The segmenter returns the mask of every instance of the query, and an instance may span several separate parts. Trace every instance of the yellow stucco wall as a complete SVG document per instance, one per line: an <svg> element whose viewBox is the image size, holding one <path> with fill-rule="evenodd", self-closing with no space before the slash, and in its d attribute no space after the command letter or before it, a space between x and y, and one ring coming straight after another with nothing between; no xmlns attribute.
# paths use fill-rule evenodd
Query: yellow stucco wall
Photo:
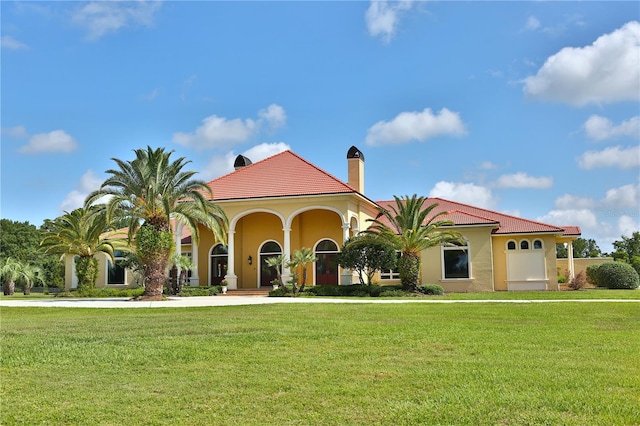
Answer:
<svg viewBox="0 0 640 426"><path fill-rule="evenodd" d="M613 258L609 257L600 257L598 258L574 258L574 274L576 275L581 272L586 272L587 267L592 264L598 264L606 262L613 261ZM557 275L562 276L568 279L568 259L564 258L560 258L562 259L557 259L556 264Z"/></svg>
<svg viewBox="0 0 640 426"><path fill-rule="evenodd" d="M101 288L105 287L114 288L126 288L135 286L137 282L135 274L129 270L125 270L125 284L111 285L107 285L107 273L108 255L101 253L97 253L96 257L98 260L98 268L99 270L96 282L96 288ZM74 255L66 254L64 258L65 270L65 290L71 290L73 283L76 279L74 276L75 272L74 259Z"/></svg>

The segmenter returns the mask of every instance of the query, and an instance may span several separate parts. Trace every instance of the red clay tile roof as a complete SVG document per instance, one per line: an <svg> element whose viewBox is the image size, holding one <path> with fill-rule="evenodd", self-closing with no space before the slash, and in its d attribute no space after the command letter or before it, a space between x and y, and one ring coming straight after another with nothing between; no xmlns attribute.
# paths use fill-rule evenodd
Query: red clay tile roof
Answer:
<svg viewBox="0 0 640 426"><path fill-rule="evenodd" d="M563 235L568 236L579 236L581 235L581 231L580 227L576 226L563 226L561 227L564 231Z"/></svg>
<svg viewBox="0 0 640 426"><path fill-rule="evenodd" d="M208 185L213 192L213 199L217 201L271 197L357 193L355 189L300 157L291 151L285 151L266 159L249 165L209 182Z"/></svg>
<svg viewBox="0 0 640 426"><path fill-rule="evenodd" d="M494 211L435 197L436 198L428 198L424 205L428 206L434 203L439 204L434 210L434 214L443 211L452 212L447 216L453 220L456 225L467 225L476 223L481 224L496 223L496 228L491 232L494 234L535 233L565 233L565 229L551 225L517 217ZM395 206L395 201L380 201L376 203L382 207Z"/></svg>

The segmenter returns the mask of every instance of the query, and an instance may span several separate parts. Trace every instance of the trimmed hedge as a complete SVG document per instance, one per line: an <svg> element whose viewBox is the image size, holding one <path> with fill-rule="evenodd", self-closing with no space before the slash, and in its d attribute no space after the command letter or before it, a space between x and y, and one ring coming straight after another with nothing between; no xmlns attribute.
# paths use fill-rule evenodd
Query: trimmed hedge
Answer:
<svg viewBox="0 0 640 426"><path fill-rule="evenodd" d="M302 296L339 297L378 297L382 295L382 293L391 290L400 290L401 286L390 286L368 285L354 284L356 285L335 286L337 285L319 285L306 287L304 292L298 294ZM281 288L270 291L269 296L276 297L291 296L290 291L287 295Z"/></svg>
<svg viewBox="0 0 640 426"><path fill-rule="evenodd" d="M587 281L591 284L595 286L600 286L598 282L598 270L601 265L602 264L589 264L586 269L586 273Z"/></svg>
<svg viewBox="0 0 640 426"><path fill-rule="evenodd" d="M609 289L637 289L640 285L640 278L638 274L631 265L621 262L606 262L599 265L596 272L598 286L605 287Z"/></svg>
<svg viewBox="0 0 640 426"><path fill-rule="evenodd" d="M97 298L120 297L127 297L134 298L140 296L145 292L143 287L138 288L121 289L113 288L88 288L77 290L65 291L57 293L54 297L67 298Z"/></svg>
<svg viewBox="0 0 640 426"><path fill-rule="evenodd" d="M418 285L418 290L422 293L428 295L443 295L444 293L444 289L442 286L435 284L427 284L419 286Z"/></svg>
<svg viewBox="0 0 640 426"><path fill-rule="evenodd" d="M203 287L205 286L199 287L201 286L195 287L185 286L182 291L177 295L182 297L205 296L213 296L221 293L221 287L219 286Z"/></svg>

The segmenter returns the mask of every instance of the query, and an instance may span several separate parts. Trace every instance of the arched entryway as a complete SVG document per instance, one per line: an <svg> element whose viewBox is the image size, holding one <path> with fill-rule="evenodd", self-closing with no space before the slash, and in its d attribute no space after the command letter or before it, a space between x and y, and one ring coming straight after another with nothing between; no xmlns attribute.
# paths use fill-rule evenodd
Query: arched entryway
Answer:
<svg viewBox="0 0 640 426"><path fill-rule="evenodd" d="M210 255L209 285L219 285L224 279L227 273L228 261L228 248L222 245L223 244L218 244L212 248Z"/></svg>
<svg viewBox="0 0 640 426"><path fill-rule="evenodd" d="M276 241L269 241L264 243L260 249L260 268L259 287L271 286L273 280L277 278L277 271L275 267L272 267L267 264L267 259L282 255L282 248Z"/></svg>
<svg viewBox="0 0 640 426"><path fill-rule="evenodd" d="M315 254L317 259L315 263L315 269L316 285L338 285L338 263L337 259L338 251L338 246L334 241L327 239L321 241L316 245Z"/></svg>

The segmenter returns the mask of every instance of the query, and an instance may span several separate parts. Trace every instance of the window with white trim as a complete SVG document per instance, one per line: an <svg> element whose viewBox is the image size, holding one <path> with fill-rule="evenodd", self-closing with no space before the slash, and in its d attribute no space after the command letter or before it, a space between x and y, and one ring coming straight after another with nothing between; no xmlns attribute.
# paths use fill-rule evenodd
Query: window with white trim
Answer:
<svg viewBox="0 0 640 426"><path fill-rule="evenodd" d="M516 250L517 246L515 241L511 240L512 241L508 241L507 246L507 250Z"/></svg>
<svg viewBox="0 0 640 426"><path fill-rule="evenodd" d="M520 243L520 249L523 250L528 250L529 248L529 241L527 240L522 240Z"/></svg>
<svg viewBox="0 0 640 426"><path fill-rule="evenodd" d="M458 244L451 246L442 246L443 279L470 279L469 256L469 249L468 244L466 241L464 245Z"/></svg>
<svg viewBox="0 0 640 426"><path fill-rule="evenodd" d="M533 249L536 250L543 249L543 244L542 240L537 239L533 241Z"/></svg>
<svg viewBox="0 0 640 426"><path fill-rule="evenodd" d="M397 261L396 264L396 269L384 269L380 271L380 280L396 280L400 279L399 272L397 269L397 265L401 256L401 252L396 252Z"/></svg>

